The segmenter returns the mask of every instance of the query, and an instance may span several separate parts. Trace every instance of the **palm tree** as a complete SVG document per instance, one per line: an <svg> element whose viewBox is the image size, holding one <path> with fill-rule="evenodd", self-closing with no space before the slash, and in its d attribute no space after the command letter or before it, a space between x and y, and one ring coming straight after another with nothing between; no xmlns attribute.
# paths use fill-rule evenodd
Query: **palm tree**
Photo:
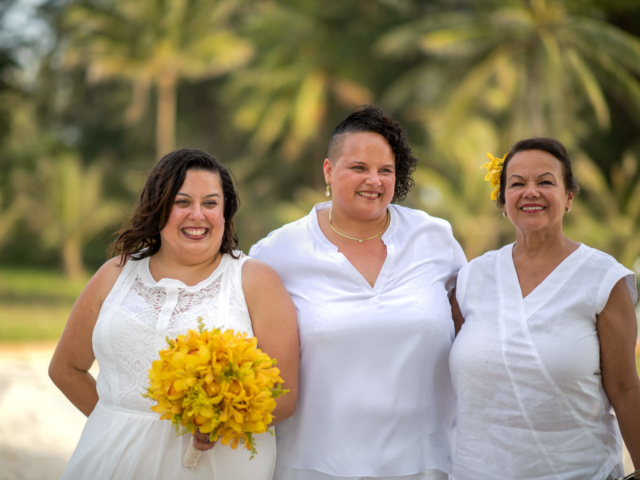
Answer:
<svg viewBox="0 0 640 480"><path fill-rule="evenodd" d="M407 103L425 94L421 90L434 89L427 81L439 81L445 96L437 109L419 111L418 116L437 115L443 123L446 136L455 133L460 122L475 111L495 121L503 133L501 143L503 149L522 136L541 135L559 137L571 146L588 131L583 120L587 105L599 128L605 130L610 126L610 115L605 91L627 103L636 116L640 119L640 83L636 75L640 74L640 40L604 21L569 11L560 0L520 0L489 11L467 10L430 15L397 28L384 35L375 46L381 55L393 56L420 53L430 61L429 65L420 65L399 80L388 93L388 98ZM411 95L402 95L397 89L411 89Z"/></svg>
<svg viewBox="0 0 640 480"><path fill-rule="evenodd" d="M97 164L84 169L80 160L75 152L63 151L42 159L38 166L36 181L29 180L29 184L36 188L30 196L35 203L29 208L32 222L40 234L45 247L60 249L66 274L75 279L83 277L84 271L82 256L82 249L93 237L122 218L126 212L122 204L105 199L102 192L103 171Z"/></svg>
<svg viewBox="0 0 640 480"><path fill-rule="evenodd" d="M558 137L581 163L580 170L588 170L593 178L600 178L599 188L610 205L606 213L588 212L586 191L593 191L593 184L585 188L585 195L578 198L575 210L568 219L568 229L574 237L615 254L629 266L638 253L629 234L636 231L634 215L621 207L621 199L603 178L603 174L582 150L581 141L598 130L605 131L611 126L608 100L620 99L636 117L640 117L640 40L600 20L575 14L557 0L503 1L504 6L490 11L469 8L422 17L390 31L374 46L379 54L414 59L415 64L386 92L383 104L421 122L429 139L429 147L421 157L426 160L416 175L418 195L417 205L450 219L470 259L512 239L512 227L508 221L501 221L488 197L490 189L485 185L479 167L487 150L501 157L513 142L527 136L540 135ZM638 183L638 176L629 176L625 193ZM615 219L617 227L607 229L607 216Z"/></svg>
<svg viewBox="0 0 640 480"><path fill-rule="evenodd" d="M363 41L353 34L337 35L336 24L345 22L345 18L353 20L363 15L356 3L347 2L338 6L335 2L331 5L305 0L295 0L290 2L263 2L247 17L246 30L259 48L255 62L240 70L232 76L229 90L230 98L238 103L235 119L236 127L250 133L249 154L254 160L273 150L284 163L290 163L300 159L305 149L321 138L324 146L328 132L325 124L334 109L339 109L343 115L355 106L373 101L373 94L363 81L367 78L367 70L358 51L367 53L357 44ZM377 27L372 23L371 31Z"/></svg>
<svg viewBox="0 0 640 480"><path fill-rule="evenodd" d="M441 135L436 134L428 150L418 151L421 161L414 175L416 184L408 199L409 206L425 210L433 215L447 219L451 223L455 235L469 260L506 243L513 241L514 232L512 224L500 215L494 201L490 200L491 187L484 179L486 171L478 169L486 160L485 151L503 155L499 148L499 133L495 125L486 119L475 116L467 118L460 126L460 132L455 143L451 143ZM435 125L429 124L427 128L436 129Z"/></svg>
<svg viewBox="0 0 640 480"><path fill-rule="evenodd" d="M174 149L177 100L176 93L180 79L198 80L222 75L247 63L253 55L253 45L233 32L233 26L244 2L240 0L116 0L108 3L88 0L76 3L69 8L66 21L72 37L66 52L67 62L72 65L83 63L88 66L88 77L91 82L114 78L123 78L133 83L133 96L127 119L132 122L141 118L151 86L157 88L156 145L158 157Z"/></svg>
<svg viewBox="0 0 640 480"><path fill-rule="evenodd" d="M640 180L640 162L638 158L638 148L625 152L622 162L612 168L610 182L587 154L578 154L573 161L575 173L581 183L581 192L574 203L575 207L567 218L567 232L583 242L612 254L627 267L633 268L640 257Z"/></svg>

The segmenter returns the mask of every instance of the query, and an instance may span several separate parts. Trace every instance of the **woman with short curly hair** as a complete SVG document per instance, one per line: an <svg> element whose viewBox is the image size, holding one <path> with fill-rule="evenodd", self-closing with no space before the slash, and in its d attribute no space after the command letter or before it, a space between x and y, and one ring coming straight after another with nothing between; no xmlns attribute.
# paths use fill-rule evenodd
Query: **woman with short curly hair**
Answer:
<svg viewBox="0 0 640 480"><path fill-rule="evenodd" d="M412 185L416 164L403 127L377 107L365 106L354 111L334 129L323 166L328 195L333 195L332 201L316 205L308 216L275 231L252 248L250 255L269 264L278 272L298 309L301 346L299 405L295 414L277 427L278 449L274 480L316 480L377 478L410 480L447 479L451 458L449 434L453 420L455 404L448 367L448 355L455 332L449 300L458 270L467 262L447 223L421 212L390 203L404 199Z"/></svg>

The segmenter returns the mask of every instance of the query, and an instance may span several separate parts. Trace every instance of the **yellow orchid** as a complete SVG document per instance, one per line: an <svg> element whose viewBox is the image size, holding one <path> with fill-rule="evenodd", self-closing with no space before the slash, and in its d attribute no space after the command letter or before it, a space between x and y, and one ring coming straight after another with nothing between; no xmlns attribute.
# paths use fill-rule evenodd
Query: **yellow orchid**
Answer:
<svg viewBox="0 0 640 480"><path fill-rule="evenodd" d="M490 160L482 165L479 169L486 168L488 171L485 177L485 181L490 181L491 185L494 189L491 194L491 199L496 200L498 196L500 189L500 181L503 168L504 162L506 158L507 154L506 154L501 158L494 157L492 154L487 152L486 156Z"/></svg>
<svg viewBox="0 0 640 480"><path fill-rule="evenodd" d="M257 453L253 435L271 431L268 426L273 420L272 413L276 405L275 398L288 393L282 387L283 382L276 361L260 350L255 337L247 338L247 332L240 333L229 330L222 332L218 329L206 332L203 321L199 318L197 331L191 330L173 340L167 339L168 348L159 352L160 359L153 362L148 372L149 384L148 391L144 396L158 403L150 408L161 415L161 419L171 421L179 434L199 430L204 433L210 433L213 440L221 439L221 443L235 449L242 443L251 453L251 459Z"/></svg>

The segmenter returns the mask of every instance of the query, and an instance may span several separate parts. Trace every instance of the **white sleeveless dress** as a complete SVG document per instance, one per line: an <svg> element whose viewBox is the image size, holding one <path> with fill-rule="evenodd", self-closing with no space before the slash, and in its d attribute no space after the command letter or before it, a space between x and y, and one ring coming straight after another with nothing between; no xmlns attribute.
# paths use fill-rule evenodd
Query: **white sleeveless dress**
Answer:
<svg viewBox="0 0 640 480"><path fill-rule="evenodd" d="M202 454L195 468L191 470L182 465L182 458L190 442L191 434L178 437L170 421L159 420L159 415L149 409L153 403L142 396L148 384L147 372L160 350L166 348L166 336L173 338L197 327L197 318L202 317L207 328L233 329L253 335L252 325L242 288L241 269L246 257L237 260L225 253L218 268L205 280L194 286L188 286L178 280L166 278L156 282L149 272L149 258L127 263L101 309L93 334L93 347L100 369L97 384L99 401L88 419L79 442L61 479L123 480L166 479L268 480L272 478L276 452L275 438L267 433L255 436L258 454L249 462L250 453L241 446L236 450L221 444Z"/></svg>

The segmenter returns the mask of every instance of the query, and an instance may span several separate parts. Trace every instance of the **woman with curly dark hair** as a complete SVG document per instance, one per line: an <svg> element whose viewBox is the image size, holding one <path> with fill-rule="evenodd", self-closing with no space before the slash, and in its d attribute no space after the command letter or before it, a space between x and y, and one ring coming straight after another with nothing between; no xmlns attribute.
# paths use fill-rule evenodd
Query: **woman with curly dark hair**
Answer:
<svg viewBox="0 0 640 480"><path fill-rule="evenodd" d="M77 408L89 417L78 445L63 475L63 479L131 480L138 479L236 479L271 480L275 462L276 440L270 435L256 435L258 458L250 462L249 452L212 442L208 433L195 432L193 436L176 437L173 425L151 410L153 403L143 396L148 386L148 370L168 338L174 338L196 328L200 316L208 329L231 329L259 337L258 347L280 361L279 367L289 394L279 399L273 414L275 423L290 416L296 408L299 346L295 308L279 277L268 265L242 255L238 250L233 221L239 203L230 172L213 157L201 151L183 149L168 154L160 160L149 175L132 218L125 224L112 248L113 257L95 274L76 302L50 365L50 377ZM184 468L182 460L190 440L196 449L206 451L194 469ZM97 358L101 372L96 381L88 371Z"/></svg>
<svg viewBox="0 0 640 480"><path fill-rule="evenodd" d="M447 222L390 202L404 199L413 184L411 176L417 165L403 127L377 107L365 106L354 111L334 129L323 166L328 195L333 195L332 201L316 205L308 216L271 233L251 249L250 255L271 265L279 274L298 308L301 345L301 378L297 413L277 426L278 450L274 480L316 480L378 478L411 480L446 479L451 463L450 435L455 405L447 361L454 334L450 298L458 271L467 261Z"/></svg>

